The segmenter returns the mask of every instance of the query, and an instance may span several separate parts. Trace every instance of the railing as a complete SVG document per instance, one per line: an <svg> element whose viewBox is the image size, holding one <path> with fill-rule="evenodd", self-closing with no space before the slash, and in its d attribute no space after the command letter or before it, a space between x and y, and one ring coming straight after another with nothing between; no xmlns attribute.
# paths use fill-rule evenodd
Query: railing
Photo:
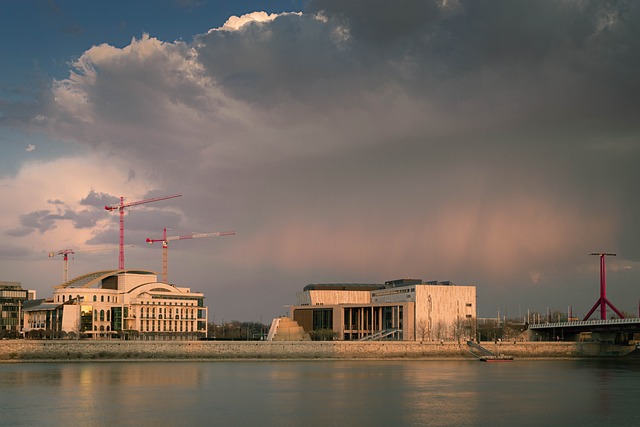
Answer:
<svg viewBox="0 0 640 427"><path fill-rule="evenodd" d="M470 349L471 353L475 355L476 357L480 357L472 351L474 349L481 353L482 356L496 356L494 353L478 344L478 343L471 341L467 341L467 343Z"/></svg>
<svg viewBox="0 0 640 427"><path fill-rule="evenodd" d="M398 329L389 329L381 331L380 331L371 335L368 335L362 338L360 338L361 341L368 340L379 340L383 338L385 338L394 334L400 330Z"/></svg>
<svg viewBox="0 0 640 427"><path fill-rule="evenodd" d="M587 326L613 325L618 324L633 324L640 323L640 318L618 318L620 319L596 320L580 321L562 322L550 323L530 324L528 329L540 329L549 328L564 327Z"/></svg>

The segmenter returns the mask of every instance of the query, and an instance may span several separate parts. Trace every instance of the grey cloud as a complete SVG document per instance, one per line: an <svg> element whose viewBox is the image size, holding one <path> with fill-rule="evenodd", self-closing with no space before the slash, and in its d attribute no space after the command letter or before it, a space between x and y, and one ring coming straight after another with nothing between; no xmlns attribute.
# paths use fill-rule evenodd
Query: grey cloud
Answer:
<svg viewBox="0 0 640 427"><path fill-rule="evenodd" d="M58 209L57 213L49 210L40 210L21 215L20 220L20 227L6 231L7 234L16 237L26 236L36 230L40 232L41 234L56 228L56 222L66 220L71 221L75 228L80 229L94 227L99 219L103 219L105 215L103 205L101 210L94 209L77 211L66 207L64 202L59 200L48 200L47 203L55 205ZM87 197L90 198L92 194Z"/></svg>
<svg viewBox="0 0 640 427"><path fill-rule="evenodd" d="M38 211L34 211L27 214L21 215L20 220L22 226L26 229L38 230L41 233L43 233L54 228L55 228L55 220L61 218L57 215L53 214L47 210L40 210Z"/></svg>
<svg viewBox="0 0 640 427"><path fill-rule="evenodd" d="M104 209L104 206L108 206L117 204L119 202L119 198L102 192L97 192L92 188L89 193L85 198L80 200L80 205L90 206L97 209Z"/></svg>
<svg viewBox="0 0 640 427"><path fill-rule="evenodd" d="M10 245L2 245L0 248L0 256L4 259L20 259L28 256L32 256L33 252L24 247L20 246Z"/></svg>
<svg viewBox="0 0 640 427"><path fill-rule="evenodd" d="M14 237L21 237L26 236L30 234L34 231L32 227L26 227L22 226L24 227L20 227L7 230L5 232L6 235Z"/></svg>
<svg viewBox="0 0 640 427"><path fill-rule="evenodd" d="M331 20L335 20L349 29L351 35L356 39L362 42L386 47L397 42L412 43L415 36L423 33L426 26L444 16L440 1L408 0L400 0L392 2L381 0L342 1L337 0L310 1L308 8L311 12L316 13L321 12Z"/></svg>
<svg viewBox="0 0 640 427"><path fill-rule="evenodd" d="M446 9L437 2L315 1L309 3L309 14L280 16L272 22L248 24L237 32L215 31L195 38L194 43L162 44L150 57L123 54L121 60L99 64L95 80L79 78L68 84L88 95L90 128L74 116L58 117L58 133L108 150L138 177L156 179L158 188L189 192L170 206L184 208L184 217L162 209L132 211L125 220L127 244L159 235L166 226L181 232L237 229L239 237L224 244L238 248L237 281L249 281L266 271L277 271L273 280L297 290L317 268L318 280L365 279L361 276L425 273L426 277L487 284L485 301L498 302L506 288L528 287L531 272L550 277L535 286L556 286L589 261L582 255L609 243L632 259L639 259L637 184L640 180L639 109L639 4L632 2L568 1L449 1ZM101 210L105 204L117 204L117 197L92 191L81 204ZM356 266L333 267L343 246L363 253ZM118 215L113 213L110 229L94 237L92 243L118 243ZM394 254L407 253L386 269L376 264ZM305 250L310 250L310 269L296 270ZM258 250L262 241L246 243L257 235L264 235L264 252ZM297 223L285 249L281 239ZM340 232L320 243L326 229ZM505 278L499 276L505 269L518 271ZM167 195L159 190L143 197Z"/></svg>
<svg viewBox="0 0 640 427"><path fill-rule="evenodd" d="M64 219L68 219L71 220L75 228L79 229L88 228L94 227L97 223L97 221L104 218L105 214L101 211L96 212L95 210L86 210L75 212L67 211L65 214Z"/></svg>
<svg viewBox="0 0 640 427"><path fill-rule="evenodd" d="M268 23L249 23L237 31L215 31L196 37L195 44L199 59L211 77L226 91L235 97L254 103L278 104L292 99L301 102L323 102L328 88L330 95L335 96L341 88L346 91L349 83L354 84L366 77L358 62L352 60L352 53L342 47L341 42L335 39L336 24L323 22L309 15L283 15Z"/></svg>

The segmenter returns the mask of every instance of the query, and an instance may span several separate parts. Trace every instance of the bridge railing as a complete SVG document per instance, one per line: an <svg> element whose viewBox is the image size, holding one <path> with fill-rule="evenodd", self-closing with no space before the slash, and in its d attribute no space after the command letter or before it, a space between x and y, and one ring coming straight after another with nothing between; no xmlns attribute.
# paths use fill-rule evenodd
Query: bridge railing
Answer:
<svg viewBox="0 0 640 427"><path fill-rule="evenodd" d="M633 324L640 323L640 318L617 318L619 319L597 320L577 321L563 322L549 323L529 324L529 329L539 329L561 327L584 326L597 326L604 325L627 324Z"/></svg>

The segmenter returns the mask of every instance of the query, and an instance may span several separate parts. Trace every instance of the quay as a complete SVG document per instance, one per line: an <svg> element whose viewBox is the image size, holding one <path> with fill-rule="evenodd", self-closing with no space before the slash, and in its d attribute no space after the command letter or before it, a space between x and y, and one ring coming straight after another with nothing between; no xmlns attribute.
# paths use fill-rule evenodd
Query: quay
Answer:
<svg viewBox="0 0 640 427"><path fill-rule="evenodd" d="M0 345L0 362L128 360L303 360L326 359L351 360L382 359L404 359L408 360L447 359L476 360L470 353L466 342L441 342L368 341L187 341L55 340L25 340L1 340ZM593 342L480 342L482 346L497 354L509 354L517 360L532 359L594 358L633 357L640 351L635 345L617 345Z"/></svg>

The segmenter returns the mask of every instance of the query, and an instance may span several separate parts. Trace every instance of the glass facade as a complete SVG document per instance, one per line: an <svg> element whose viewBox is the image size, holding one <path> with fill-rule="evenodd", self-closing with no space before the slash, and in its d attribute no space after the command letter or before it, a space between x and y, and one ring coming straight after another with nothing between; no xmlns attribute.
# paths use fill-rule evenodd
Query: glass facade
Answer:
<svg viewBox="0 0 640 427"><path fill-rule="evenodd" d="M333 329L333 309L313 309L313 319L312 323L314 331L326 329Z"/></svg>
<svg viewBox="0 0 640 427"><path fill-rule="evenodd" d="M23 303L28 299L28 291L22 289L18 282L0 282L0 335L4 336L18 333L21 329L21 314Z"/></svg>
<svg viewBox="0 0 640 427"><path fill-rule="evenodd" d="M91 306L81 306L81 332L91 331L93 322L93 315L94 313Z"/></svg>
<svg viewBox="0 0 640 427"><path fill-rule="evenodd" d="M116 331L118 331L122 329L122 307L112 307L111 310L111 330Z"/></svg>

